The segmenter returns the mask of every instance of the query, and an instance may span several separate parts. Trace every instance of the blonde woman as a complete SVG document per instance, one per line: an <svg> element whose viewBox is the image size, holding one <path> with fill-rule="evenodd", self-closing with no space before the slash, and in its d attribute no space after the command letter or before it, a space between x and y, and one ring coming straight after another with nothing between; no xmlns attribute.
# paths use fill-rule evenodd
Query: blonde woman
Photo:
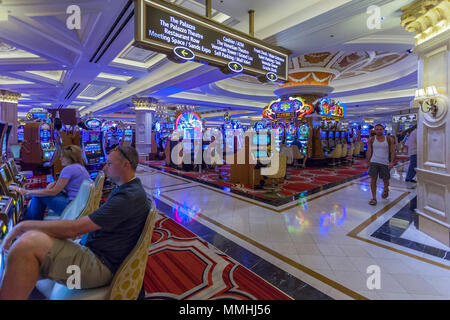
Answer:
<svg viewBox="0 0 450 320"><path fill-rule="evenodd" d="M49 184L46 189L32 190L28 190L21 188L15 188L16 191L23 195L32 196L32 198L25 213L24 220L42 220L47 207L56 213L61 214L69 203L75 198L84 179L90 179L89 173L84 166L82 158L82 152L81 148L75 145L71 145L62 148L61 161L63 168L57 181Z"/></svg>

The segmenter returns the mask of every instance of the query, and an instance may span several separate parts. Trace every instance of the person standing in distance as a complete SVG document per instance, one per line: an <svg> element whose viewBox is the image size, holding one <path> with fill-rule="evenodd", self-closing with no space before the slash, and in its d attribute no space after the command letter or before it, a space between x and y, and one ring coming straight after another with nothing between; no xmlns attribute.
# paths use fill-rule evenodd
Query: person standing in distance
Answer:
<svg viewBox="0 0 450 320"><path fill-rule="evenodd" d="M368 173L371 178L371 188L372 198L369 202L370 205L376 205L377 203L376 197L377 185L377 180L379 176L384 181L384 189L382 195L383 199L387 198L389 194L390 169L392 169L394 164L395 150L395 143L392 137L384 135L384 128L382 124L377 124L374 129L375 135L370 138L367 150L367 157Z"/></svg>
<svg viewBox="0 0 450 320"><path fill-rule="evenodd" d="M415 126L410 133L409 136L407 143L408 150L408 154L410 158L410 161L408 171L405 180L407 182L411 182L416 183L417 181L412 179L415 177L416 173L415 169L417 166L417 126Z"/></svg>

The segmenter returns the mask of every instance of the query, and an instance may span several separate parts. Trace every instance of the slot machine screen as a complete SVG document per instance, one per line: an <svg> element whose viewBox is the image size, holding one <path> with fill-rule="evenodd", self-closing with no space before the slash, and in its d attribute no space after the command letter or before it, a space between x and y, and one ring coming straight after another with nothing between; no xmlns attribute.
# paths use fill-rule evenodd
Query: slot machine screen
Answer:
<svg viewBox="0 0 450 320"><path fill-rule="evenodd" d="M89 142L100 142L100 138L101 132L89 132Z"/></svg>
<svg viewBox="0 0 450 320"><path fill-rule="evenodd" d="M365 143L368 143L368 138L362 138L361 141Z"/></svg>
<svg viewBox="0 0 450 320"><path fill-rule="evenodd" d="M361 135L369 135L370 131L369 133L369 130L368 130L364 129L366 130L361 130Z"/></svg>
<svg viewBox="0 0 450 320"><path fill-rule="evenodd" d="M17 137L18 142L22 142L24 139L24 131L23 127L19 127L18 130L18 139Z"/></svg>
<svg viewBox="0 0 450 320"><path fill-rule="evenodd" d="M257 158L267 158L268 156L268 155L267 151L253 151L254 156Z"/></svg>
<svg viewBox="0 0 450 320"><path fill-rule="evenodd" d="M334 138L334 132L333 131L329 131L328 133L328 137L330 138Z"/></svg>
<svg viewBox="0 0 450 320"><path fill-rule="evenodd" d="M327 137L327 132L325 131L321 131L320 136L321 139L326 139Z"/></svg>
<svg viewBox="0 0 450 320"><path fill-rule="evenodd" d="M256 145L269 145L270 143L270 136L267 132L267 134L254 135L253 138L253 144Z"/></svg>
<svg viewBox="0 0 450 320"><path fill-rule="evenodd" d="M183 138L187 140L191 140L194 139L194 128L184 128L184 131Z"/></svg>

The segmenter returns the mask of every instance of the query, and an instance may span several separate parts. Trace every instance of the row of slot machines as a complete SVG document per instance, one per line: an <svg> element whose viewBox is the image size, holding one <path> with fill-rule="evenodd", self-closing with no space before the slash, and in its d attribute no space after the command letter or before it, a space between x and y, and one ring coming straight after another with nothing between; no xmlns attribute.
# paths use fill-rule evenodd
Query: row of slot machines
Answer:
<svg viewBox="0 0 450 320"><path fill-rule="evenodd" d="M30 122L25 124L23 127L18 129L23 130L23 140L21 141L20 156L21 162L29 164L40 164L45 167L49 167L53 165L54 159L58 146L61 146L61 138L59 135L58 131L54 130L51 123L44 121L40 121L36 122Z"/></svg>
<svg viewBox="0 0 450 320"><path fill-rule="evenodd" d="M308 147L310 143L311 139L311 124L306 123L302 123L297 125L290 124L286 126L282 125L279 125L274 128L275 132L275 144L278 151L279 151L280 145L284 144L288 146L291 146L295 140L299 141L301 146L299 149L300 152L305 155L308 153Z"/></svg>
<svg viewBox="0 0 450 320"><path fill-rule="evenodd" d="M124 129L116 125L108 123L107 126L102 126L102 121L95 118L93 118L83 121L81 126L82 130L81 139L81 146L83 153L83 157L88 171L95 173L103 166L106 161L107 155L115 146L133 146L134 132L130 127Z"/></svg>
<svg viewBox="0 0 450 320"><path fill-rule="evenodd" d="M320 136L322 147L325 151L330 152L339 144L347 144L351 143L350 138L350 136L347 131L327 130L321 130L320 135Z"/></svg>
<svg viewBox="0 0 450 320"><path fill-rule="evenodd" d="M3 157L3 161L0 166L0 238L2 239L14 225L18 223L24 208L24 197L11 189L15 186L23 187L26 178L18 172L14 159L7 160Z"/></svg>

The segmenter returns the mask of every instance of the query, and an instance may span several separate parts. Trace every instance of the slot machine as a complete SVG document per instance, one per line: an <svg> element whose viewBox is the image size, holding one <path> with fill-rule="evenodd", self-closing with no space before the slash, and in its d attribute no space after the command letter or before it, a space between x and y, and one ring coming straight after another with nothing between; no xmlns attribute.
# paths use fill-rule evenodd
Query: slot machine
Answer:
<svg viewBox="0 0 450 320"><path fill-rule="evenodd" d="M175 124L175 129L182 134L183 138L183 149L184 155L189 154L191 155L191 164L194 164L195 152L195 145L199 143L201 149L202 133L203 127L200 116L195 113L195 112L182 112L177 118Z"/></svg>
<svg viewBox="0 0 450 320"><path fill-rule="evenodd" d="M22 142L24 139L24 127L25 126L21 125L19 127L18 125L17 132L17 136L18 134L17 139L18 143Z"/></svg>
<svg viewBox="0 0 450 320"><path fill-rule="evenodd" d="M133 130L128 126L124 131L123 135L122 144L120 145L125 146L133 146Z"/></svg>
<svg viewBox="0 0 450 320"><path fill-rule="evenodd" d="M119 124L115 122L111 121L107 121L103 123L102 127L103 135L103 139L105 144L104 148L107 153L111 150L117 146L121 145L123 137L123 131Z"/></svg>
<svg viewBox="0 0 450 320"><path fill-rule="evenodd" d="M42 152L42 158L43 166L50 166L52 165L55 152L55 145L53 137L51 124L44 122L39 126L39 136L40 144Z"/></svg>
<svg viewBox="0 0 450 320"><path fill-rule="evenodd" d="M276 133L275 131L275 144L277 151L280 151L280 146L284 141L285 128L283 123L280 123L275 126Z"/></svg>
<svg viewBox="0 0 450 320"><path fill-rule="evenodd" d="M234 138L233 131L234 133L233 127L231 122L229 122L224 124L224 132L225 142L224 151L226 152L230 150L230 151L235 149L233 147L234 145Z"/></svg>
<svg viewBox="0 0 450 320"><path fill-rule="evenodd" d="M328 148L331 150L329 151L333 150L336 145L334 135L334 131L330 130L328 132Z"/></svg>
<svg viewBox="0 0 450 320"><path fill-rule="evenodd" d="M329 149L328 144L328 131L326 130L321 129L320 132L320 139L322 147L322 149L328 152Z"/></svg>
<svg viewBox="0 0 450 320"><path fill-rule="evenodd" d="M82 141L82 145L83 157L89 172L90 171L99 171L106 161L106 154L104 148L104 133L101 129L101 121L95 118L91 118L83 122Z"/></svg>
<svg viewBox="0 0 450 320"><path fill-rule="evenodd" d="M370 136L371 126L367 124L363 124L361 127L360 136L361 136L361 140L364 144L364 150L367 150L367 147Z"/></svg>
<svg viewBox="0 0 450 320"><path fill-rule="evenodd" d="M2 157L5 159L7 159L7 154L9 138L12 128L12 124L8 124L5 132L5 136L3 137L2 146Z"/></svg>
<svg viewBox="0 0 450 320"><path fill-rule="evenodd" d="M22 213L24 204L24 197L21 195L11 190L12 186L20 186L16 183L15 183L10 173L6 164L2 164L0 167L0 188L1 198L5 199L10 198L12 203L12 207L13 211L8 213L8 220L2 221L4 225L2 228L7 228L8 230L17 223L20 217L18 216ZM1 217L6 219L6 216Z"/></svg>
<svg viewBox="0 0 450 320"><path fill-rule="evenodd" d="M296 130L295 125L293 124L288 124L286 128L286 140L285 138L286 144L287 146L291 146L295 138Z"/></svg>
<svg viewBox="0 0 450 320"><path fill-rule="evenodd" d="M271 136L269 131L267 131L261 130L261 131L254 134L252 140L252 144L253 146L251 151L255 159L268 158L269 156L269 151L271 143Z"/></svg>
<svg viewBox="0 0 450 320"><path fill-rule="evenodd" d="M309 124L304 123L306 124L301 124L298 128L298 140L301 144L301 150L299 150L302 154L306 155L308 152L308 146L310 133L310 129L308 125Z"/></svg>

